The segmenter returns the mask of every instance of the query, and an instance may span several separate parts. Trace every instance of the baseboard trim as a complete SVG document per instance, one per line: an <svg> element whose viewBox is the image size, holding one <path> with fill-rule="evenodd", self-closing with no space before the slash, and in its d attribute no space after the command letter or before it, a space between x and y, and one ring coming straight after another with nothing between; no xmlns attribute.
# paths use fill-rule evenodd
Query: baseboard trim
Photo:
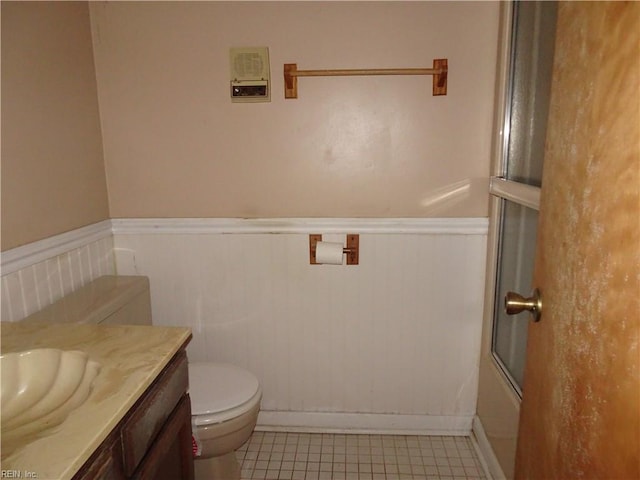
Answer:
<svg viewBox="0 0 640 480"><path fill-rule="evenodd" d="M284 234L334 233L379 234L441 234L486 235L488 230L488 218L309 218L272 218L248 219L226 218L121 218L112 220L113 233L118 235L137 234Z"/></svg>
<svg viewBox="0 0 640 480"><path fill-rule="evenodd" d="M480 418L476 415L473 419L472 426L472 432L474 441L474 446L479 450L478 455L481 460L486 475L489 480L506 480L506 477L493 450L482 425Z"/></svg>
<svg viewBox="0 0 640 480"><path fill-rule="evenodd" d="M444 416L422 415L382 414L347 413L299 412L271 411L260 411L256 430L263 431L277 431L323 433L355 433L378 434L429 435L468 436L471 432L473 416Z"/></svg>
<svg viewBox="0 0 640 480"><path fill-rule="evenodd" d="M1 263L2 275L9 274L77 248L79 248L112 235L112 225L110 220L105 220L100 222L76 229L71 231L56 235L2 252L1 257Z"/></svg>

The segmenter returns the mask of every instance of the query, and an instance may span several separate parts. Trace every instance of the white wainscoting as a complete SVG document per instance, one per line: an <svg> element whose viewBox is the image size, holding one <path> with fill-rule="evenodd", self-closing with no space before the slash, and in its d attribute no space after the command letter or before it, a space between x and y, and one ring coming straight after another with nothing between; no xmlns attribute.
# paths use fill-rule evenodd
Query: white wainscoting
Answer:
<svg viewBox="0 0 640 480"><path fill-rule="evenodd" d="M113 254L113 240L111 228L111 222L107 220L6 251L2 253L1 321L17 321L49 305L65 295L79 288L98 277L115 274L115 264Z"/></svg>
<svg viewBox="0 0 640 480"><path fill-rule="evenodd" d="M135 219L112 221L118 274L142 274L150 277L154 323L192 327L194 337L189 348L190 359L229 362L246 367L259 377L263 390L261 425L327 430L410 431L416 433L470 434L476 403L482 317L487 219L265 220ZM345 233L360 233L360 266L309 265L308 233L322 233L327 241L343 241Z"/></svg>

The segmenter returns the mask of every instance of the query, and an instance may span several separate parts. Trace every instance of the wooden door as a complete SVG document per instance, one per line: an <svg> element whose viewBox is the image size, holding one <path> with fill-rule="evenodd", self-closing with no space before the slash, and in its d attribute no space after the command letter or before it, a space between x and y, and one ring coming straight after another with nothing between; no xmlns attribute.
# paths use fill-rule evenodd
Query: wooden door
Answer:
<svg viewBox="0 0 640 480"><path fill-rule="evenodd" d="M547 135L534 281L542 296L542 321L530 324L516 459L516 478L547 479L640 479L640 395L638 342L640 323L640 80L640 2L562 2L559 7L551 102Z"/></svg>

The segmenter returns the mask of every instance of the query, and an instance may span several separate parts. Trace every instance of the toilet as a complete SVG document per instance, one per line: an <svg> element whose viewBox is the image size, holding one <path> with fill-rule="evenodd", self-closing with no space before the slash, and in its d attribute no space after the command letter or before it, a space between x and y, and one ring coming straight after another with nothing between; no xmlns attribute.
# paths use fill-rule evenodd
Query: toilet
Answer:
<svg viewBox="0 0 640 480"><path fill-rule="evenodd" d="M234 452L248 440L256 425L262 394L262 390L256 377L248 371L234 365L222 363L189 362L189 391L192 407L192 428L194 436L200 446L200 455L194 459L196 480L235 480L240 478L240 467ZM87 323L151 325L151 311L149 281L145 276L105 276L97 279L22 321L45 321L59 323Z"/></svg>
<svg viewBox="0 0 640 480"><path fill-rule="evenodd" d="M218 479L231 480L240 479L240 467L234 452L248 440L256 425L262 392L259 382L253 374L234 365L218 363L189 362L190 393L192 409L192 427L194 435L201 447L201 455L195 459L195 480L213 480Z"/></svg>

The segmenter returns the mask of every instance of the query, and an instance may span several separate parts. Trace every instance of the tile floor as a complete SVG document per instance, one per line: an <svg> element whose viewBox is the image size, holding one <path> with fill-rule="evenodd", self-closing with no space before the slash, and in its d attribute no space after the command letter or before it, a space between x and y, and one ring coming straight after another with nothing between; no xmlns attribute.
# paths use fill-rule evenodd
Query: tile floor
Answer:
<svg viewBox="0 0 640 480"><path fill-rule="evenodd" d="M254 432L250 440L236 452L242 471L242 480L259 479L314 480L429 480L433 479L466 480L487 478L469 437L342 434L289 433L277 432Z"/></svg>

